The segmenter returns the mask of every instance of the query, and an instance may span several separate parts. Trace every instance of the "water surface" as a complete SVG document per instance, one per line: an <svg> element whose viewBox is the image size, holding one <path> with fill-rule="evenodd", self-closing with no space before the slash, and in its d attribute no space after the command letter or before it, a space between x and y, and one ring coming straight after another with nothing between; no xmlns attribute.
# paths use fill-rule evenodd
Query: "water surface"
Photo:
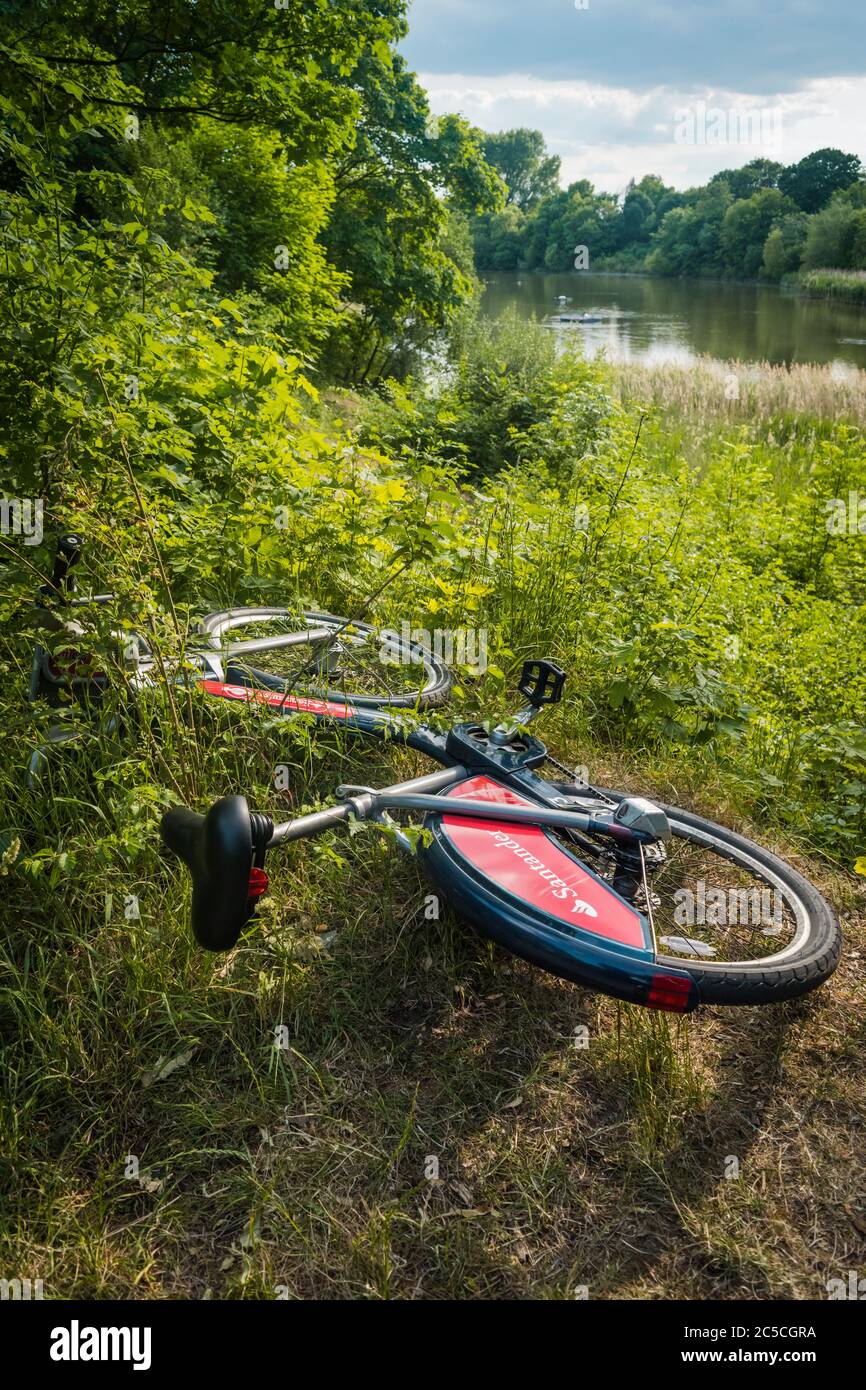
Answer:
<svg viewBox="0 0 866 1390"><path fill-rule="evenodd" d="M835 364L842 373L853 367L866 368L866 311L862 307L800 296L777 287L583 272L559 274L518 272L488 276L481 309L495 318L511 305L524 316L539 318L564 340L576 335L589 355L604 351L609 360L688 363L703 354L724 360ZM599 319L593 323L564 322L565 317L589 314Z"/></svg>

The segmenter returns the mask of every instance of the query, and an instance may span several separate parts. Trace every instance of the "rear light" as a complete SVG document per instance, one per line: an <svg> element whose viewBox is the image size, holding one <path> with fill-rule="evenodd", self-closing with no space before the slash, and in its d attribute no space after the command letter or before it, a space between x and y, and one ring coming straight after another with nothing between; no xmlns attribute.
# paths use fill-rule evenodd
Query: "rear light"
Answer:
<svg viewBox="0 0 866 1390"><path fill-rule="evenodd" d="M250 871L248 889L248 897L251 899L257 899L263 895L267 890L269 885L269 879L264 869L257 867L252 867Z"/></svg>
<svg viewBox="0 0 866 1390"><path fill-rule="evenodd" d="M646 1001L647 1006L671 1012L682 1013L689 1011L697 1001L693 1001L694 983L688 976L683 976L660 973L654 973L651 978L649 991Z"/></svg>

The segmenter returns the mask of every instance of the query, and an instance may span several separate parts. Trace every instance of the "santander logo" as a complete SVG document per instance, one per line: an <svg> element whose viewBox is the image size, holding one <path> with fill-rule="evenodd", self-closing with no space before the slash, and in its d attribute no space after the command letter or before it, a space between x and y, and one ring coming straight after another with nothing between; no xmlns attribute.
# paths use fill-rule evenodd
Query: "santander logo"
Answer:
<svg viewBox="0 0 866 1390"><path fill-rule="evenodd" d="M453 817L446 814L442 821L444 833L462 861L471 866L492 887L548 917L568 924L570 928L637 949L651 958L653 945L644 918L574 857L566 853L546 831L538 827ZM483 774L468 778L447 794L451 797L476 799L508 805L531 805L531 801Z"/></svg>
<svg viewBox="0 0 866 1390"><path fill-rule="evenodd" d="M510 852L525 863L526 867L537 873L539 877L547 882L555 898L569 902L572 913L597 919L598 914L595 908L578 896L574 889L517 840L502 831L493 830L488 832L497 846Z"/></svg>

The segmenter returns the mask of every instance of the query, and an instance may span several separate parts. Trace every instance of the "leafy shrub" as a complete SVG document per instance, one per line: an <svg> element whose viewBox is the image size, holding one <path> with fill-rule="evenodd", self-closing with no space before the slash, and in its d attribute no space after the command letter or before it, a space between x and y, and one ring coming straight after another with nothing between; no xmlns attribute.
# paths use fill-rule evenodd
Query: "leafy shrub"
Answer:
<svg viewBox="0 0 866 1390"><path fill-rule="evenodd" d="M365 412L362 436L393 449L406 449L462 463L473 478L487 477L519 464L538 465L554 478L567 479L590 457L598 455L617 414L601 369L570 352L559 355L552 336L542 327L510 313L496 322L474 318L466 321L446 364L403 388L391 382L379 404L372 403Z"/></svg>

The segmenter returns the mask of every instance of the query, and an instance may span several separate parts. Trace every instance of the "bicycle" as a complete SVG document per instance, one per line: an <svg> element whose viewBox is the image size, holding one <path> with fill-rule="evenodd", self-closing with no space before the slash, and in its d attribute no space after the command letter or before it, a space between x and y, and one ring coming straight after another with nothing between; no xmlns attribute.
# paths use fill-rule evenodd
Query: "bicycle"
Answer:
<svg viewBox="0 0 866 1390"><path fill-rule="evenodd" d="M283 711L325 714L334 702L347 702L344 675L353 672L351 702L360 708L427 709L446 700L452 676L445 664L417 644L395 633L382 635L370 624L322 612L278 607L245 607L216 611L203 619L174 667L167 667L141 635L114 631L116 661L132 694L163 680L185 685L191 676L209 697L242 700L250 687L259 690L259 700L283 707ZM75 573L85 544L80 536L70 533L59 538L51 580L40 588L35 607L40 628L54 635L53 647L38 641L34 647L28 691L29 702L44 699L55 709L74 703L97 710L109 686L109 676L76 647L86 631L73 615L112 603L114 594L77 595ZM313 655L293 673L293 688L288 691L279 667L286 654L307 646ZM77 737L88 725L55 724L47 733L47 744L63 743ZM45 747L39 747L31 756L29 771L33 780L45 761ZM110 717L102 727L113 732L117 721ZM376 689L376 674L388 678ZM232 637L243 628L247 634L237 641Z"/></svg>
<svg viewBox="0 0 866 1390"><path fill-rule="evenodd" d="M197 943L213 952L234 948L268 886L265 855L278 847L329 831L354 820L385 824L401 850L417 853L432 883L473 928L523 959L555 975L618 999L676 1013L688 1013L703 1003L756 1005L796 998L826 981L838 964L842 934L834 912L814 886L778 856L734 832L682 809L587 784L554 759L528 728L545 707L561 701L566 675L548 659L525 662L517 688L526 703L513 717L491 729L482 721L460 722L443 731L408 715L443 704L453 679L446 665L420 643L333 615L264 607L224 610L205 619L177 681L194 680L211 697L264 705L281 716L305 715L364 737L401 742L439 764L439 770L382 789L353 785L337 787L335 805L279 824L250 808L243 794L220 797L204 815L177 805L161 818L161 839L187 866L192 878L192 926ZM80 539L62 539L50 591L68 597L71 568L80 554ZM133 688L164 676L146 643L137 638ZM418 848L389 813L421 813L423 832ZM303 647L311 652L300 668L286 672L284 661ZM556 780L539 775L544 766L554 767ZM45 653L33 663L45 675Z"/></svg>

